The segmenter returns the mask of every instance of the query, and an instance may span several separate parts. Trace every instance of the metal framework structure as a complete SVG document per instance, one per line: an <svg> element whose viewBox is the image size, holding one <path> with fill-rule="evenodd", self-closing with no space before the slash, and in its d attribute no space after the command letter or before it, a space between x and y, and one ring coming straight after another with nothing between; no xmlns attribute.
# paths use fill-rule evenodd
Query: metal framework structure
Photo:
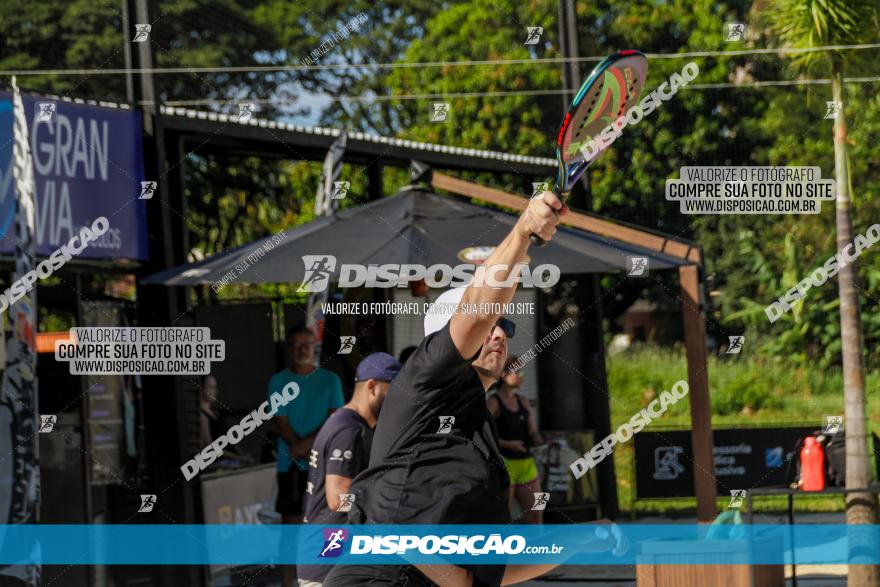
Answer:
<svg viewBox="0 0 880 587"><path fill-rule="evenodd" d="M188 133L211 136L211 145L225 145L233 148L246 145L248 152L264 152L271 157L298 158L302 155L314 156L316 160L322 160L332 142L342 132L338 129L291 124L253 117L243 120L239 116L175 107L161 106L160 110L163 126L167 132ZM346 162L368 163L380 158L383 163L406 167L413 160L419 160L433 167L448 169L514 173L531 177L544 177L555 174L557 164L555 159L421 142L356 132L347 132Z"/></svg>

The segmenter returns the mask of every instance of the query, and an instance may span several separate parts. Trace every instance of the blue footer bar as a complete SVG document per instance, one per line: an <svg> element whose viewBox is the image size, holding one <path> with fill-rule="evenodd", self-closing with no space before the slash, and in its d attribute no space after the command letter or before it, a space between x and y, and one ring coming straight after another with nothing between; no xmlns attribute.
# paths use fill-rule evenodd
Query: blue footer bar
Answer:
<svg viewBox="0 0 880 587"><path fill-rule="evenodd" d="M747 564L880 564L880 526L818 525L742 525L714 526L683 524L597 524L571 525L445 526L395 525L340 526L248 525L0 525L0 564L166 565L361 564L548 564L606 565L663 564L716 565Z"/></svg>

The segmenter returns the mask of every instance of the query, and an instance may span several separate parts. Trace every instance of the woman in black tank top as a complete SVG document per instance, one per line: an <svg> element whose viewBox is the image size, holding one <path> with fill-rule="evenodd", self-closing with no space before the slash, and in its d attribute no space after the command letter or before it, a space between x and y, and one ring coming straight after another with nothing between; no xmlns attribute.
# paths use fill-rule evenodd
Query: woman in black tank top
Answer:
<svg viewBox="0 0 880 587"><path fill-rule="evenodd" d="M522 386L523 379L521 371L510 370L515 360L508 360L496 391L487 400L489 409L495 419L501 453L510 477L510 508L515 498L522 509L526 523L543 523L543 508L534 510L536 503L540 499L541 487L536 464L528 448L542 444L528 398L516 392Z"/></svg>

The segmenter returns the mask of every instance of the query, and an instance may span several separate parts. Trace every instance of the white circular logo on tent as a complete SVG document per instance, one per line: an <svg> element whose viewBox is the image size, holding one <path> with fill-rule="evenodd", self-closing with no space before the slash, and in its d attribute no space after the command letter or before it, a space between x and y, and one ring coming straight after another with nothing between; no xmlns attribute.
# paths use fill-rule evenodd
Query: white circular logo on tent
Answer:
<svg viewBox="0 0 880 587"><path fill-rule="evenodd" d="M466 263L471 263L475 265L482 265L495 249L495 246L475 246L460 250L457 255L458 259ZM523 262L529 263L530 259L527 255Z"/></svg>

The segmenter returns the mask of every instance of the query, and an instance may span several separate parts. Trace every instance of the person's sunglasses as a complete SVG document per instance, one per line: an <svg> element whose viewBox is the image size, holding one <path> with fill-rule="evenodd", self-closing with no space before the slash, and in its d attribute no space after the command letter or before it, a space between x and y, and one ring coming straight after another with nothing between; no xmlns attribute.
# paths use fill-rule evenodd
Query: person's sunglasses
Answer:
<svg viewBox="0 0 880 587"><path fill-rule="evenodd" d="M516 331L516 324L510 320L509 320L501 316L496 323L496 326L501 328L505 333L508 339L512 339L515 335Z"/></svg>

